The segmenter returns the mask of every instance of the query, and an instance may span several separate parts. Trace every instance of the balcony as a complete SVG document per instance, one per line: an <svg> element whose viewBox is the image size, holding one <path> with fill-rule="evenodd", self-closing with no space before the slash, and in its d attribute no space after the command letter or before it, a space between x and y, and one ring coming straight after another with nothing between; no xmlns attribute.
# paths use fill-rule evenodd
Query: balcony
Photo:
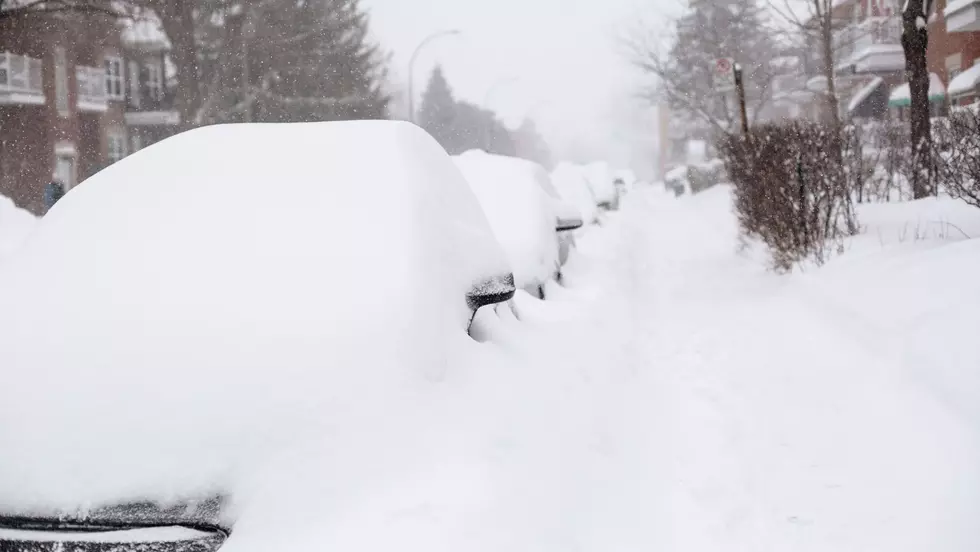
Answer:
<svg viewBox="0 0 980 552"><path fill-rule="evenodd" d="M176 108L174 89L147 86L144 82L139 88L139 102L131 102L124 117L126 124L132 126L171 126L180 124L180 115Z"/></svg>
<svg viewBox="0 0 980 552"><path fill-rule="evenodd" d="M901 43L901 19L895 15L889 17L870 17L855 25L849 25L835 34L835 48L838 72L844 75L889 72L904 70L904 53Z"/></svg>
<svg viewBox="0 0 980 552"><path fill-rule="evenodd" d="M980 31L980 0L955 0L948 3L944 11L948 32L967 32Z"/></svg>
<svg viewBox="0 0 980 552"><path fill-rule="evenodd" d="M43 105L46 101L43 90L42 76L43 66L42 60L6 52L0 52L0 105L20 104L33 105Z"/></svg>
<svg viewBox="0 0 980 552"><path fill-rule="evenodd" d="M79 111L90 112L104 112L108 109L105 70L99 67L76 66L77 100L76 104Z"/></svg>

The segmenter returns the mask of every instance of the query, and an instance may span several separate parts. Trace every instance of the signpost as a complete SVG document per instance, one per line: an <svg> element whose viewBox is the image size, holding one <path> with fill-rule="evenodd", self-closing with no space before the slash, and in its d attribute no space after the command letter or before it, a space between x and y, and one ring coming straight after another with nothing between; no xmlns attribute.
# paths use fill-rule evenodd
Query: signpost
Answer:
<svg viewBox="0 0 980 552"><path fill-rule="evenodd" d="M743 135L748 135L748 124L745 101L745 94L742 68L731 58L719 58L715 60L713 79L714 88L717 93L726 93L734 90L736 93L741 119L741 124Z"/></svg>
<svg viewBox="0 0 980 552"><path fill-rule="evenodd" d="M744 83L743 78L743 72L741 66L735 64L734 69L734 76L735 84L739 105L741 119L741 123L743 136L748 136L749 131L746 107Z"/></svg>
<svg viewBox="0 0 980 552"><path fill-rule="evenodd" d="M715 91L719 93L729 92L735 89L735 77L734 70L735 64L733 58L717 58L715 62L713 83Z"/></svg>

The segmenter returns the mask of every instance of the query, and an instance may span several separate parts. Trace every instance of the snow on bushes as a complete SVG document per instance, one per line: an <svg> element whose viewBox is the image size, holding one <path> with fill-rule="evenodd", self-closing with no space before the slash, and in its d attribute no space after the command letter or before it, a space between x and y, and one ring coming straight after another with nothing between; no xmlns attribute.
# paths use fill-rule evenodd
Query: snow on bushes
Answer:
<svg viewBox="0 0 980 552"><path fill-rule="evenodd" d="M973 110L961 110L950 114L943 124L934 126L935 145L933 149L936 156L937 178L940 188L954 198L960 199L973 206L980 208L980 114Z"/></svg>
<svg viewBox="0 0 980 552"><path fill-rule="evenodd" d="M765 125L754 128L748 136L727 136L720 140L719 149L735 189L735 208L743 237L759 239L768 247L774 268L785 270L807 259L822 263L844 237L857 231L857 222L850 196L848 162L844 157L846 137L834 133L822 125L808 122L796 122L786 125Z"/></svg>

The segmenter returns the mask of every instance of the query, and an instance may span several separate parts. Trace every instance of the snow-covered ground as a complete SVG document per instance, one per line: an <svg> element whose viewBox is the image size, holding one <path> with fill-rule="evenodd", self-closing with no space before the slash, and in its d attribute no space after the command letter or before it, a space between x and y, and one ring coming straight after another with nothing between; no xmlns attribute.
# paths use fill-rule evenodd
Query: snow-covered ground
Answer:
<svg viewBox="0 0 980 552"><path fill-rule="evenodd" d="M823 268L785 277L766 272L761 261L735 252L735 229L727 188L723 187L676 201L648 189L631 195L619 216L581 241L582 256L568 268L566 307L522 301L522 321L498 322L491 336L505 348L519 343L540 355L534 369L557 363L549 379L530 374L514 387L541 387L537 391L515 390L541 410L525 405L524 419L544 419L539 446L552 463L545 479L563 477L552 497L529 509L553 522L532 524L553 549L699 551L966 551L980 549L980 439L980 316L980 288L980 240L965 240L963 233L980 237L980 212L959 203L939 201L861 207L866 233L850 242L848 252ZM538 489L541 481L522 473L526 489Z"/></svg>
<svg viewBox="0 0 980 552"><path fill-rule="evenodd" d="M0 195L0 259L7 255L20 246L27 237L34 229L37 221L36 217L27 211L19 208L7 197Z"/></svg>
<svg viewBox="0 0 980 552"><path fill-rule="evenodd" d="M480 342L453 333L438 370L390 369L373 378L351 355L349 364L327 364L316 379L288 365L281 374L253 374L234 385L268 388L274 400L244 419L259 426L244 451L259 458L248 467L261 470L238 489L240 510L227 552L289 548L357 551L712 552L716 551L973 552L980 549L980 350L975 343L980 331L980 239L980 212L940 200L861 208L867 232L849 243L849 251L821 268L786 276L773 275L751 254L738 255L727 187L717 187L695 196L673 199L657 187L639 187L600 225L587 228L565 270L565 288L552 283L545 302L519 291L512 305L481 311L473 325ZM113 454L105 448L110 465L123 471L147 464L148 458ZM173 405L193 389L161 378L150 385L177 392ZM242 391L230 388L207 396L217 404ZM84 446L84 434L72 433L72 447ZM46 409L41 420L60 421L59 415ZM364 345L374 351L386 348L381 339ZM296 409L295 417L277 415L275 409ZM291 388L307 383L313 390L296 394ZM199 445L220 447L220 435ZM309 428L287 424L294 418L308 422Z"/></svg>

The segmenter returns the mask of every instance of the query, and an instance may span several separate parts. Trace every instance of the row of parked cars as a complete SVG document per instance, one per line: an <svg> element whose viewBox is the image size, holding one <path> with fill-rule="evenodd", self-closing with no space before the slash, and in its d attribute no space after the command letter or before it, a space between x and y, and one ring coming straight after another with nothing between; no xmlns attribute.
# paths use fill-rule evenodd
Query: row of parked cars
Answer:
<svg viewBox="0 0 980 552"><path fill-rule="evenodd" d="M605 210L616 209L627 182L602 166L559 165L551 174L531 161L473 151L452 158L424 131L405 122L365 122L211 126L180 134L129 156L72 190L39 223L31 238L0 263L0 450L0 551L216 550L233 533L237 517L226 507L238 490L215 466L248 464L237 456L262 441L262 427L302 427L298 416L313 416L320 398L315 391L325 369L371 371L387 364L430 365L453 333L467 333L478 308L505 303L522 292L544 299L547 286L559 280L580 228L601 222ZM301 397L299 413L265 395L283 369ZM274 433L269 448L282 441L282 433Z"/></svg>

